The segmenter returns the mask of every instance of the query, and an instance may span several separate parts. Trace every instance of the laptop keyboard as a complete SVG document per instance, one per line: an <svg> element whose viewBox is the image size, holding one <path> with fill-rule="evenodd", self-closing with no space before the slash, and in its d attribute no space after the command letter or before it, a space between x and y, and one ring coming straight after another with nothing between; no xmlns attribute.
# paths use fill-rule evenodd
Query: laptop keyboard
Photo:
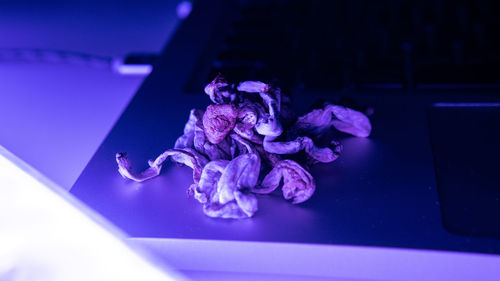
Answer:
<svg viewBox="0 0 500 281"><path fill-rule="evenodd" d="M220 51L211 65L208 77L201 77L200 86L220 72L231 80L257 80L276 81L285 89L295 88L304 89L336 90L350 88L399 88L460 87L472 84L476 87L498 87L500 81L497 71L500 66L500 39L497 35L500 26L499 5L497 1L451 1L435 0L413 1L252 1L240 8L240 16L233 23Z"/></svg>

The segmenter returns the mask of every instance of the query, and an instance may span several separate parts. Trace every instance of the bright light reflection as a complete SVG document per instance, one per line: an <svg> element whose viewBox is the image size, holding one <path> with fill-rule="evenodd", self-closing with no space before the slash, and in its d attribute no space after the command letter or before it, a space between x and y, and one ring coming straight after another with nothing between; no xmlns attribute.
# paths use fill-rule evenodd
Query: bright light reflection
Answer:
<svg viewBox="0 0 500 281"><path fill-rule="evenodd" d="M115 65L115 70L119 73L123 75L149 75L152 71L153 67L150 65L127 65L121 64L123 65Z"/></svg>
<svg viewBox="0 0 500 281"><path fill-rule="evenodd" d="M79 204L64 193L59 194L56 186L34 172L26 172L29 168L0 146L0 280L18 281L25 280L57 281L78 280L175 280L184 279L173 273L166 273L146 261L121 240L120 235L96 222L87 215L92 213L87 210L83 212L77 208Z"/></svg>
<svg viewBox="0 0 500 281"><path fill-rule="evenodd" d="M191 1L182 1L177 5L176 10L176 11L178 18L183 19L187 18L191 12L192 10L192 5Z"/></svg>

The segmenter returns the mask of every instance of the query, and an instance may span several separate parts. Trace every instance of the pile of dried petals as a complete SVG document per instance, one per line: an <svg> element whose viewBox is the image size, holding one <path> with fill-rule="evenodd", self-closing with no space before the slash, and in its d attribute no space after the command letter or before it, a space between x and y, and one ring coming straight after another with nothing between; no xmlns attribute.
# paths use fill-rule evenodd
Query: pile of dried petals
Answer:
<svg viewBox="0 0 500 281"><path fill-rule="evenodd" d="M204 110L192 109L184 130L184 134L177 139L174 149L167 150L153 161L149 161L149 168L141 173L137 174L133 172L125 153L117 153L116 158L120 174L124 177L140 182L159 175L163 162L169 157L175 162L186 165L193 169L193 183L188 190L188 194L193 195L203 206L204 213L210 217L231 218L243 218L252 217L258 208L256 194L266 194L274 191L283 183L281 188L284 198L295 204L309 199L315 191L315 180L305 168L315 163L326 163L334 161L339 156L342 146L337 142L328 139L325 147L317 146L317 140L333 127L340 131L359 137L366 137L370 134L371 126L369 119L362 113L342 106L326 103L322 107L297 118L291 108L291 101L289 97L281 93L279 88L261 82L246 81L237 85L228 83L220 75L204 88L213 103ZM302 155L302 160L298 160L297 155Z"/></svg>

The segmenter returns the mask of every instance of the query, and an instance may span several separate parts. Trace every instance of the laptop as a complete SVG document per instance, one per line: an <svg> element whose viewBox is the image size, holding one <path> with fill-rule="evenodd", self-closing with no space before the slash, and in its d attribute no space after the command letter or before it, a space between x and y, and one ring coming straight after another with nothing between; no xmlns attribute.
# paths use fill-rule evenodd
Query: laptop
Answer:
<svg viewBox="0 0 500 281"><path fill-rule="evenodd" d="M473 271L485 280L493 278L493 273L500 270L500 249L500 133L497 128L500 120L500 96L494 86L434 87L414 79L395 81L388 79L374 86L364 80L355 87L346 82L342 89L304 87L305 79L288 83L297 112L306 113L315 100L338 100L343 96L374 109L371 119L373 129L370 138L359 138L343 135L337 136L344 148L340 158L331 163L316 165L310 170L318 185L315 194L303 204L292 205L277 194L259 196L259 210L252 219L236 220L213 219L204 215L200 204L186 193L192 181L192 169L171 164L164 166L160 176L140 184L123 178L118 173L115 158L116 152L127 152L137 171L146 168L147 162L173 146L176 138L180 136L192 108L204 108L211 103L200 87L222 65L216 56L225 48L224 43L238 14L234 4L222 1L208 3L194 2L194 8L165 49L150 75L145 81L69 192L126 232L134 240L146 244L185 270L238 270L230 267L231 258L242 260L239 270L256 272L264 266L257 261L248 266L252 251L265 262L282 246L291 246L275 259L283 259L283 266L305 253L318 260L303 267L309 269L287 269L295 274L330 276L349 278L372 278L410 280L422 277L432 281ZM229 266L201 265L205 251L219 255ZM199 258L197 266L179 257L184 253L173 253L174 249L182 251L178 246ZM358 264L346 271L331 264L343 260ZM423 275L410 276L417 268ZM453 263L458 268L451 270L446 263ZM398 253L379 256L373 253ZM433 263L421 265L427 259ZM401 89L412 85L411 90Z"/></svg>

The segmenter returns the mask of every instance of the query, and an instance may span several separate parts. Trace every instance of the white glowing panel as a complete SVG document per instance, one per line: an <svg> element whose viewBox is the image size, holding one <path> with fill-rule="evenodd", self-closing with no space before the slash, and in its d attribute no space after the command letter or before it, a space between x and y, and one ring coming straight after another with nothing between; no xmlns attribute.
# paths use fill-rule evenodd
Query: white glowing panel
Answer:
<svg viewBox="0 0 500 281"><path fill-rule="evenodd" d="M101 220L94 214L63 192L60 192L58 187L38 174L0 146L0 280L52 280L56 281L79 280L183 280L180 276L163 268L159 269L139 255L123 242L121 234Z"/></svg>

